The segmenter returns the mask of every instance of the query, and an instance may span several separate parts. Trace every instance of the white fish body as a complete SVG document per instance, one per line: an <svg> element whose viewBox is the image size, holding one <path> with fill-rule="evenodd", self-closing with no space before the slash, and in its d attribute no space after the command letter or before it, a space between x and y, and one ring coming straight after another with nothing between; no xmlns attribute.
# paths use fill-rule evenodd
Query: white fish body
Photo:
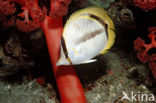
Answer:
<svg viewBox="0 0 156 103"><path fill-rule="evenodd" d="M75 16L71 17L65 26L65 28L63 32L63 38L61 48L61 55L59 60L57 63L57 65L67 65L74 64L72 65L79 64L88 63L96 61L91 59L96 56L102 52L107 50L104 50L104 48L106 48L109 41L109 38L108 33L111 32L107 30L108 28L106 27L110 25L106 23L102 20L102 19L94 14L88 13L81 13L80 11L80 15ZM92 7L95 8L96 10L96 7ZM113 27L112 29L114 29Z"/></svg>

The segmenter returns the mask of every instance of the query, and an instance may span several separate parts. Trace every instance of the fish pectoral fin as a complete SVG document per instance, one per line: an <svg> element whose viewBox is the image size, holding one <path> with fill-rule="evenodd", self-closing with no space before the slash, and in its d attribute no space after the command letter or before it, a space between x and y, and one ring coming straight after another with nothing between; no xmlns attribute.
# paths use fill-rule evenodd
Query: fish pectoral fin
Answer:
<svg viewBox="0 0 156 103"><path fill-rule="evenodd" d="M96 59L91 59L93 60L89 60L82 63L85 63L83 64L90 63L97 61Z"/></svg>

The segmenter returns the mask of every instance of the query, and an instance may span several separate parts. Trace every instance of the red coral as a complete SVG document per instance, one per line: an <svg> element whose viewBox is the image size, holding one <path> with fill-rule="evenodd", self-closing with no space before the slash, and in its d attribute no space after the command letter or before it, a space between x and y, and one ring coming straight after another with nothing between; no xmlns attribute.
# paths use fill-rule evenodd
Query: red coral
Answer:
<svg viewBox="0 0 156 103"><path fill-rule="evenodd" d="M0 15L0 22L2 22L1 26L0 24L1 29L6 29L12 26L14 26L16 18L13 16L12 15L9 19L6 15Z"/></svg>
<svg viewBox="0 0 156 103"><path fill-rule="evenodd" d="M16 12L16 9L14 3L8 0L0 0L0 12L1 16L2 14L6 15L10 15Z"/></svg>
<svg viewBox="0 0 156 103"><path fill-rule="evenodd" d="M38 5L38 0L28 0L24 3L26 4L22 7L23 12L20 14L19 15L19 16L24 17L26 22L29 22L29 16L30 14L31 18L37 22L40 22L44 20L47 14L46 8L44 6L43 11ZM17 3L17 0L16 1Z"/></svg>
<svg viewBox="0 0 156 103"><path fill-rule="evenodd" d="M14 3L8 0L9 1L1 0L0 1L0 22L2 22L2 25L0 25L2 29L3 29L13 26L15 22L15 17L11 15L13 14L17 11L16 10ZM9 18L7 17L10 16Z"/></svg>
<svg viewBox="0 0 156 103"><path fill-rule="evenodd" d="M149 54L148 54L143 51L139 51L137 54L138 59L142 62L145 63L149 61L150 59L150 58Z"/></svg>
<svg viewBox="0 0 156 103"><path fill-rule="evenodd" d="M38 0L23 0L26 2L22 2L18 0L15 0L15 2L17 2L21 4L22 5L24 6L22 8L23 12L17 15L21 17L25 19L23 20L19 20L19 18L16 22L16 25L17 27L20 31L29 32L33 31L40 27L40 22L42 22L45 18L47 14L45 7L43 10L38 6ZM31 15L32 20L28 19L30 18Z"/></svg>
<svg viewBox="0 0 156 103"><path fill-rule="evenodd" d="M27 22L20 20L16 20L16 27L21 31L26 32L30 32L35 30L39 28L40 27L39 23L34 22L36 21L31 21Z"/></svg>
<svg viewBox="0 0 156 103"><path fill-rule="evenodd" d="M152 10L150 9L155 9L156 7L156 0L133 0L133 4L138 7L139 7L145 11Z"/></svg>
<svg viewBox="0 0 156 103"><path fill-rule="evenodd" d="M40 23L44 20L47 15L47 8L45 7L43 7L43 10L38 4L38 0L0 0L0 18L3 25L4 26L8 27L13 26L13 25L17 27L20 31L29 32L33 31L40 27ZM57 17L61 16L66 15L68 8L69 3L70 5L71 0L51 0L51 6L49 14L52 17ZM14 16L14 22L12 18L10 19L11 20L7 19L6 15L11 15L11 16L15 14L16 10L15 4L13 3L17 3L23 7L21 8L23 11L23 12L18 14L15 18ZM21 19L22 17L24 20ZM20 17L20 20L19 18Z"/></svg>
<svg viewBox="0 0 156 103"><path fill-rule="evenodd" d="M143 47L145 46L143 46L145 42L146 41L142 40L139 36L134 42L135 45L134 46L135 50L139 51L143 50Z"/></svg>
<svg viewBox="0 0 156 103"><path fill-rule="evenodd" d="M49 16L54 17L63 16L67 14L68 6L71 2L71 0L51 0L51 10L49 14Z"/></svg>
<svg viewBox="0 0 156 103"><path fill-rule="evenodd" d="M150 61L149 66L153 74L154 78L156 78L156 54L153 54L150 59Z"/></svg>
<svg viewBox="0 0 156 103"><path fill-rule="evenodd" d="M144 63L149 62L149 66L152 71L153 74L156 79L156 54L152 54L151 57L148 53L148 51L152 49L152 48L156 48L156 27L151 27L150 29L149 27L150 34L147 36L151 39L151 43L150 44L146 44L144 40L142 40L139 36L134 42L134 48L137 52L137 55L138 59Z"/></svg>

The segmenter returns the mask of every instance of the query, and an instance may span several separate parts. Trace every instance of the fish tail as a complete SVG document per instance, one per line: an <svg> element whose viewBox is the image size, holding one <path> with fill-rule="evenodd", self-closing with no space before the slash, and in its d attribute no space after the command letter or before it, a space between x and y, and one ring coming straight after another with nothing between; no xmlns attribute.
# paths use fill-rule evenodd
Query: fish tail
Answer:
<svg viewBox="0 0 156 103"><path fill-rule="evenodd" d="M63 58L60 58L56 64L57 66L64 65L70 65L70 63L66 58L62 57Z"/></svg>
<svg viewBox="0 0 156 103"><path fill-rule="evenodd" d="M65 54L64 54L62 46L61 47L61 52L60 57L57 63L56 64L57 66L64 65L70 65L71 64L69 60L71 59L66 58Z"/></svg>

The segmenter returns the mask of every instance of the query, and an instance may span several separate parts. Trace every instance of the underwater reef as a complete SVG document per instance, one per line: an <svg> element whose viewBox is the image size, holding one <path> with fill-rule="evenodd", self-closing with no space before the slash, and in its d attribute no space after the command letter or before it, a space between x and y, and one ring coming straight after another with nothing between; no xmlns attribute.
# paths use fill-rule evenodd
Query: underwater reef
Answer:
<svg viewBox="0 0 156 103"><path fill-rule="evenodd" d="M90 103L130 103L132 102L127 100L121 101L124 91L129 94L132 90L136 93L154 94L155 99L152 103L156 102L156 30L156 0L0 0L0 103L60 103L70 103L65 99L66 97L64 93L73 93L69 89L65 92L64 88L69 86L62 83L68 82L67 74L62 76L66 77L59 81L60 79L56 72L57 68L53 64L56 55L48 54L56 50L54 45L49 45L50 41L54 41L57 39L48 39L47 35L50 31L52 29L59 34L62 30L65 23L72 14L78 10L92 6L99 6L105 9L112 20L114 24L116 37L114 45L108 52L102 55L98 55L96 58L97 62L72 66L70 70L61 70L66 74L71 73L74 78L76 78L73 82L69 83L72 91L72 83L74 82L78 83L80 94L80 100ZM46 26L46 19L51 25L51 27ZM147 101L141 102L137 103L147 103ZM58 26L61 29L57 29Z"/></svg>

